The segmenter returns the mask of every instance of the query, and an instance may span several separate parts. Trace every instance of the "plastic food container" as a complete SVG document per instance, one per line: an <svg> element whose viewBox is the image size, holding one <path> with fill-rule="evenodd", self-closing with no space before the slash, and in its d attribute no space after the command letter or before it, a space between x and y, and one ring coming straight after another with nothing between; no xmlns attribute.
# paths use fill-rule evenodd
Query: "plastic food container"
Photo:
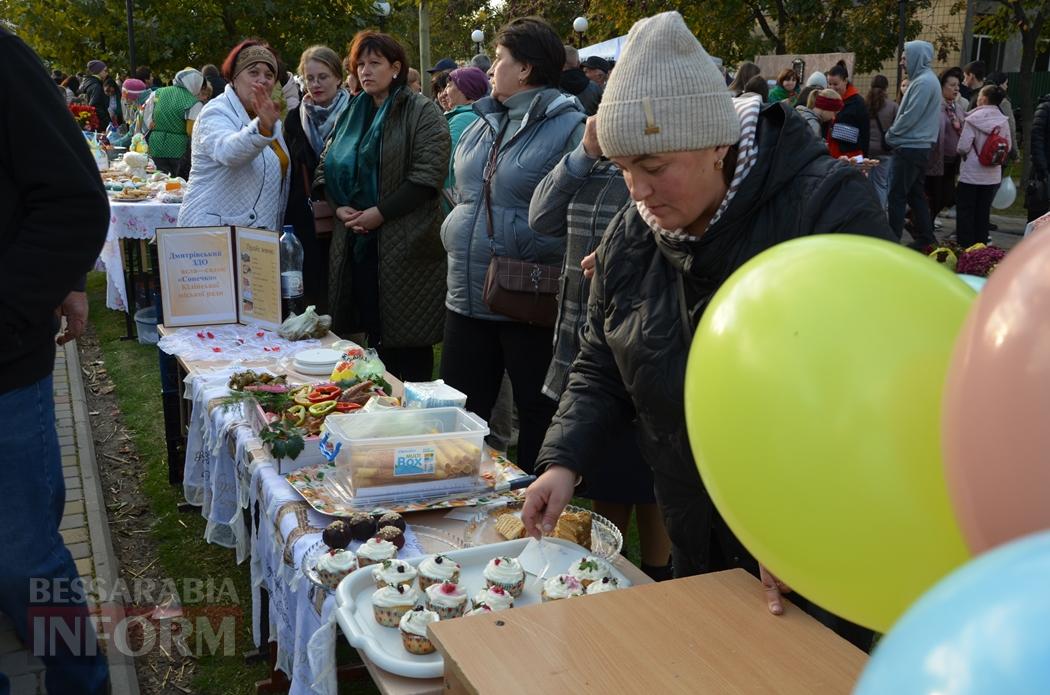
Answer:
<svg viewBox="0 0 1050 695"><path fill-rule="evenodd" d="M369 500L391 503L428 494L453 493L473 488L478 484L485 436L490 432L486 423L475 415L460 408L434 408L430 409L398 409L331 415L325 421L326 437L322 440L328 451L328 458L336 463L336 474L330 477L331 484L344 489L357 503Z"/></svg>

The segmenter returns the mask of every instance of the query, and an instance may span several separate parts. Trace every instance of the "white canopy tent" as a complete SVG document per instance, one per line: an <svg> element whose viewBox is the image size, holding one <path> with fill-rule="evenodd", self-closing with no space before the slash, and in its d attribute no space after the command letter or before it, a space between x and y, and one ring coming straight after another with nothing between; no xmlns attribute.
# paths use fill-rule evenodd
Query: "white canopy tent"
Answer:
<svg viewBox="0 0 1050 695"><path fill-rule="evenodd" d="M620 58L622 49L625 44L627 39L627 35L621 36L588 46L579 50L579 56L581 61L592 56L596 56L617 62ZM722 59L712 56L712 58L718 67L722 65Z"/></svg>
<svg viewBox="0 0 1050 695"><path fill-rule="evenodd" d="M627 36L623 35L612 39L588 46L579 50L579 54L581 61L592 56L597 56L609 60L618 60L623 46L626 42Z"/></svg>

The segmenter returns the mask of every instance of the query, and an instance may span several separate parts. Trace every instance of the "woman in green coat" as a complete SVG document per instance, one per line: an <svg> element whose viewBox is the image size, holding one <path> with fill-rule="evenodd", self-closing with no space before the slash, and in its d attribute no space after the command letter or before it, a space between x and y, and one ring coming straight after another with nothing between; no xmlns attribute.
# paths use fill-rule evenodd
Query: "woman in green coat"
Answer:
<svg viewBox="0 0 1050 695"><path fill-rule="evenodd" d="M152 95L152 110L147 112L150 134L148 139L150 155L158 169L174 176L188 176L188 158L184 158L189 147L194 122L202 107L201 91L205 83L202 73L192 68L186 68L175 75L173 86L161 88ZM187 166L181 166L185 160Z"/></svg>
<svg viewBox="0 0 1050 695"><path fill-rule="evenodd" d="M433 377L433 346L443 338L446 258L439 234L441 219L439 195L447 171L450 141L448 128L436 103L406 87L408 64L404 48L389 35L363 31L356 36L350 48L350 63L363 89L342 114L318 166L314 183L316 192L335 209L337 223L330 245L329 307L335 332L377 349L388 371L404 381L427 381Z"/></svg>

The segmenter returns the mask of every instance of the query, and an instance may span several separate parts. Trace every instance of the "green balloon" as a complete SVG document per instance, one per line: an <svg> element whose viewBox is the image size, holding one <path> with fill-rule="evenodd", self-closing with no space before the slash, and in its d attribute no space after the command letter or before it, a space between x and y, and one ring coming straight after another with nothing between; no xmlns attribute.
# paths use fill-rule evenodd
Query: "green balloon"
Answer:
<svg viewBox="0 0 1050 695"><path fill-rule="evenodd" d="M951 508L941 461L940 433L941 397L953 344L975 295L948 270L909 249L884 241L851 235L824 235L793 240L766 251L742 266L715 295L694 337L686 378L686 414L690 441L703 481L727 523L756 558L796 590L831 611L883 633L920 594L969 557Z"/></svg>

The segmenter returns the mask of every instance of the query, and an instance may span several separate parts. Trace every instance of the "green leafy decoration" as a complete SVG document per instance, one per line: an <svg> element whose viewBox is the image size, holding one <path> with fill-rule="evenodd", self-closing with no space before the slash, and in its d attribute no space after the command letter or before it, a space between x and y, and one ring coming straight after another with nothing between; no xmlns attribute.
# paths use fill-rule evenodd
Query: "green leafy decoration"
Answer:
<svg viewBox="0 0 1050 695"><path fill-rule="evenodd" d="M295 460L305 447L305 437L307 433L304 429L293 426L286 421L283 420L268 424L260 433L260 439L269 446L272 455L279 461L285 458Z"/></svg>

